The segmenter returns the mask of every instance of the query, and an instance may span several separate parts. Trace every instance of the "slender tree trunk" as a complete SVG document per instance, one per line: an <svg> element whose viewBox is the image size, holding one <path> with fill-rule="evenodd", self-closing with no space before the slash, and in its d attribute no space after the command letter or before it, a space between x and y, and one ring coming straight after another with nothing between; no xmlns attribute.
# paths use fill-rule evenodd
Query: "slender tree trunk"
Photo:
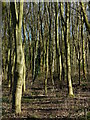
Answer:
<svg viewBox="0 0 90 120"><path fill-rule="evenodd" d="M28 42L29 50L29 54L30 66L30 70L32 70L31 65L32 67L32 56L31 52L32 54L31 49L31 42L29 38L29 31L28 33Z"/></svg>
<svg viewBox="0 0 90 120"><path fill-rule="evenodd" d="M26 86L25 84L26 72L25 60L25 56L24 52L26 40L25 29L25 24L23 20L23 28L24 40L22 45L23 49L23 55L22 53L23 57L22 55L23 59L23 82L22 91L25 92Z"/></svg>
<svg viewBox="0 0 90 120"><path fill-rule="evenodd" d="M79 73L79 86L81 82L81 78L80 69L81 62L80 53L80 37L78 37L79 39L78 47L79 53L78 54L79 58L78 56L78 61ZM79 31L81 31L81 28L79 24Z"/></svg>
<svg viewBox="0 0 90 120"><path fill-rule="evenodd" d="M59 79L61 83L61 75L62 75L62 62L64 62L62 61L62 58L61 58L62 56L61 56L61 40L62 40L62 33L61 32L59 32ZM61 26L61 21L59 20L59 30ZM61 87L62 85L60 85ZM61 29L61 30L63 30ZM60 83L60 84L62 84Z"/></svg>
<svg viewBox="0 0 90 120"><path fill-rule="evenodd" d="M60 50L61 55L61 59L62 71L62 79L64 80L65 79L65 75L64 64L64 55L63 50L64 52L63 48L64 44L63 46L64 38L64 32L65 26L63 25L63 21L62 20L60 21L61 23L61 47L60 45L61 52ZM63 16L63 10L64 12L62 5L63 5L61 1L60 5L60 9L61 19L64 19ZM60 29L60 26L59 27Z"/></svg>
<svg viewBox="0 0 90 120"><path fill-rule="evenodd" d="M46 56L45 54L46 58L46 60L45 61L46 65L45 78L45 95L47 95L47 85L48 73L48 39L46 42L46 48L45 52Z"/></svg>
<svg viewBox="0 0 90 120"><path fill-rule="evenodd" d="M9 45L7 46L9 46L8 57L8 77L7 75L8 81L8 87L10 87L10 93L12 89L12 64L11 60L12 50L12 42L11 29L11 13L12 12L8 13L10 15L8 16L10 21L8 22L8 26L9 32L8 30L9 36L9 43L8 41Z"/></svg>
<svg viewBox="0 0 90 120"><path fill-rule="evenodd" d="M47 86L48 76L49 68L48 70L49 65L48 64L49 58L48 54L49 56L49 40L50 39L46 38L45 45L45 82L44 80L45 84L45 95L47 95ZM45 27L46 25L45 33L48 29L48 25L49 23L48 22L48 18L46 23L45 21Z"/></svg>
<svg viewBox="0 0 90 120"><path fill-rule="evenodd" d="M55 37L56 51L56 65L58 77L59 79L59 66L58 68L59 62L59 46L58 33L58 2L56 2L55 5Z"/></svg>
<svg viewBox="0 0 90 120"><path fill-rule="evenodd" d="M68 83L68 88L69 90L68 89L69 95L73 95L73 91L71 77L71 69L70 56L70 35L69 37L70 28L69 23L70 25L69 16L69 3L66 3L67 14L66 17L67 24L66 29L66 39L67 49L66 47L67 51L67 77L68 81L67 79Z"/></svg>
<svg viewBox="0 0 90 120"><path fill-rule="evenodd" d="M85 41L83 37L83 18L81 14L81 33L82 45L82 61L83 73L84 78L86 79L86 67L85 54Z"/></svg>

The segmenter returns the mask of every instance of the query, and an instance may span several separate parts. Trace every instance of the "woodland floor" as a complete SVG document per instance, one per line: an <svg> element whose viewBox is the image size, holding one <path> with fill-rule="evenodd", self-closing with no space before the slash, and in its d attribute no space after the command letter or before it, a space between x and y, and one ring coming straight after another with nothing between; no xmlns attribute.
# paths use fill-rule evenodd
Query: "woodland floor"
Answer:
<svg viewBox="0 0 90 120"><path fill-rule="evenodd" d="M3 90L2 105L2 120L9 120L9 118L16 118L21 119L19 118L28 119L42 119L40 120L49 119L62 119L60 118L67 120L65 119L69 119L86 120L90 120L90 84L89 79L90 81L90 75L88 75L88 81L83 80L81 81L81 85L79 86L76 84L74 84L74 81L77 81L77 76L72 79L74 79L73 81L74 97L69 97L67 94L67 89L65 81L61 90L59 84L59 79L55 79L55 86L54 90L50 79L48 79L48 91L47 95L48 96L44 95L44 79L42 76L44 75L40 75L35 81L33 85L31 85L31 74L29 74L29 76L27 80L26 81L26 91L23 96L22 99L22 111L20 115L16 115L13 113L12 112L12 105L11 96L9 93L9 88L7 88L7 84L5 83L3 83L2 90Z"/></svg>

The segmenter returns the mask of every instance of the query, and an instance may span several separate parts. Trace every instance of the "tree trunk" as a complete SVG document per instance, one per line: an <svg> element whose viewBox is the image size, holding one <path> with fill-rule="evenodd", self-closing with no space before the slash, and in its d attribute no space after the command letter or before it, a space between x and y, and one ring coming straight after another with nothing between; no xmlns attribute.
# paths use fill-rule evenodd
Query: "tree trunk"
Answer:
<svg viewBox="0 0 90 120"><path fill-rule="evenodd" d="M22 91L23 75L23 53L22 42L22 38L21 34L22 30L21 31L22 25L23 9L23 1L22 1L18 4L20 5L19 8L19 14L17 11L16 1L15 3L10 3L11 11L13 21L14 29L15 27L14 31L15 45L15 63L14 78L14 82L13 91L12 96L13 94L12 101L12 107L14 112L19 113L21 112L21 103Z"/></svg>
<svg viewBox="0 0 90 120"><path fill-rule="evenodd" d="M67 24L66 29L66 40L67 48L66 46L67 52L67 57L66 55L67 59L67 77L68 81L67 79L68 83L68 89L69 95L73 95L73 91L71 77L71 69L70 56L70 35L69 37L70 28L69 23L70 25L69 16L69 3L66 3L67 14L66 17Z"/></svg>
<svg viewBox="0 0 90 120"><path fill-rule="evenodd" d="M85 41L83 37L83 18L81 14L81 34L82 46L82 61L83 73L84 78L86 79L86 67L85 54Z"/></svg>

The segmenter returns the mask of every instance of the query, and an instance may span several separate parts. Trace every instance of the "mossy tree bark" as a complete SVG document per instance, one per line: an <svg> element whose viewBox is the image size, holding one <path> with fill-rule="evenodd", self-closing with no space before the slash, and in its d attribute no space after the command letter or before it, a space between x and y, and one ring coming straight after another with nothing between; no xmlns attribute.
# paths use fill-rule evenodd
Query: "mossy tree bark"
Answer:
<svg viewBox="0 0 90 120"><path fill-rule="evenodd" d="M89 24L90 20L89 22L87 16L83 2L80 2L81 8L82 13L83 11L83 16L86 27L89 32L90 32L90 22Z"/></svg>
<svg viewBox="0 0 90 120"><path fill-rule="evenodd" d="M69 95L73 95L72 81L71 78L71 69L70 56L70 35L69 34L70 30L70 26L69 23L70 25L69 16L69 9L70 11L69 7L69 3L66 3L67 14L66 15L66 25L67 23L66 28L66 42L67 48L66 46L67 52L67 56L66 54L67 60L67 77L68 85L68 89Z"/></svg>
<svg viewBox="0 0 90 120"><path fill-rule="evenodd" d="M13 94L12 101L12 108L15 113L20 113L21 111L21 102L22 92L23 76L23 55L22 40L22 29L21 31L22 25L23 9L23 1L20 1L19 6L19 12L17 9L16 2L11 2L10 5L12 17L13 24L14 30L15 47L15 63L14 78L14 82L13 91L12 96Z"/></svg>

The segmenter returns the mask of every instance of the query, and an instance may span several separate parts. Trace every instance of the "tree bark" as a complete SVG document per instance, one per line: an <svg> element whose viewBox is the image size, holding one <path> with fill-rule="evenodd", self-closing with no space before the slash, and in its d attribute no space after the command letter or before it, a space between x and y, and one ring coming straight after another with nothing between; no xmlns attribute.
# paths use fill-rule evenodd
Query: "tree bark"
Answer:
<svg viewBox="0 0 90 120"><path fill-rule="evenodd" d="M12 96L13 94L12 101L12 108L15 113L20 113L21 111L21 103L22 91L23 75L23 53L22 42L22 38L21 34L22 30L21 32L22 25L23 9L23 1L20 1L19 6L19 14L17 10L16 1L15 3L11 2L10 4L12 17L13 21L13 25L15 29L14 30L15 46L15 63L14 78L14 82L13 91Z"/></svg>

